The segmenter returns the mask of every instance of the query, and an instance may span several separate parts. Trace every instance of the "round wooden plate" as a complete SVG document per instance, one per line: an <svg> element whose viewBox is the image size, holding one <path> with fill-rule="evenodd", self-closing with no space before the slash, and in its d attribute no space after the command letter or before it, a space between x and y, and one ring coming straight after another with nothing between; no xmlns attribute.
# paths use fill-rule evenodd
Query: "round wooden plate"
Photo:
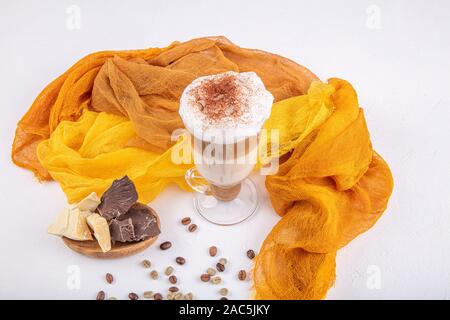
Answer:
<svg viewBox="0 0 450 320"><path fill-rule="evenodd" d="M86 241L78 241L63 237L62 238L67 247L79 253L87 256L96 258L109 259L125 257L133 255L143 251L151 245L157 240L158 236L156 236L142 241L136 242L126 242L128 243L117 242L111 246L111 250L104 253L101 249L99 245L96 240ZM161 229L160 220L158 215L152 208L152 211L156 216L159 229Z"/></svg>

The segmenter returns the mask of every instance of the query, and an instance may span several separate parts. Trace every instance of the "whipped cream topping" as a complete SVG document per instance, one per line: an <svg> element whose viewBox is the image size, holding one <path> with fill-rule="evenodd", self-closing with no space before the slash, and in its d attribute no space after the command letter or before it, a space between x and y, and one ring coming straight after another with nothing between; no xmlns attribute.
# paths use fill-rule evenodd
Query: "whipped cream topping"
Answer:
<svg viewBox="0 0 450 320"><path fill-rule="evenodd" d="M236 140L240 140L244 138L257 135L270 114L274 97L266 89L261 79L253 72L247 72L239 73L231 71L219 74L197 78L185 88L180 100L179 113L186 127L193 135L202 140L209 141L216 138L218 134Z"/></svg>

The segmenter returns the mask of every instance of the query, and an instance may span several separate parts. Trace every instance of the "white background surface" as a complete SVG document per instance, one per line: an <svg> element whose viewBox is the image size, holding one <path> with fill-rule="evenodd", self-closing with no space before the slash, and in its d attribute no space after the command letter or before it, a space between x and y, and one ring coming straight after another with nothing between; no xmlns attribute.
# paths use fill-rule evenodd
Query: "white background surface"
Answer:
<svg viewBox="0 0 450 320"><path fill-rule="evenodd" d="M218 299L218 287L200 282L197 276L216 261L207 255L208 246L214 244L220 248L220 255L230 259L229 270L224 273L225 286L231 290L231 299L248 298L250 284L236 281L236 272L251 265L244 252L249 248L258 249L266 235L278 219L266 197L262 179L258 179L263 200L261 209L253 219L236 227L218 227L205 223L192 212L191 194L184 194L173 186L152 203L162 218L163 230L160 240L172 240L173 249L162 252L154 246L138 256L112 261L103 261L86 258L68 250L59 239L46 234L46 230L65 203L65 196L56 183L39 184L28 171L15 167L10 160L10 147L17 122L44 86L86 54L103 49L128 49L168 45L171 41L209 35L224 35L242 47L258 48L284 55L308 67L323 80L337 76L348 80L355 86L364 109L374 146L390 165L395 179L395 189L387 211L375 226L338 253L336 285L329 292L328 299L450 298L450 245L449 164L450 90L449 86L450 26L450 1L188 1L38 1L1 1L0 5L0 122L1 164L0 195L1 211L0 246L0 298L93 299L100 288L119 298L125 298L131 290L141 295L144 290L163 291L169 287L167 280L153 281L139 264L144 257L149 258L160 272L180 254L188 260L185 266L176 268L182 290L194 292L197 298ZM75 4L81 11L80 29L67 28L67 8ZM80 267L81 287L77 291L67 288L68 272L71 266ZM184 216L191 216L200 227L196 234L187 233L178 221ZM381 287L373 289L366 283L379 271ZM111 272L117 279L113 285L105 285L104 272Z"/></svg>

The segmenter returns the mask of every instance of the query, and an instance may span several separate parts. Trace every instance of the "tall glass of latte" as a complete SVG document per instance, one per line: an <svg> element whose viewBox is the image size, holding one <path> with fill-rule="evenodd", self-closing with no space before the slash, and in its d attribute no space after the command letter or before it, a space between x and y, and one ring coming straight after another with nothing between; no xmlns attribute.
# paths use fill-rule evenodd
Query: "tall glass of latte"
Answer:
<svg viewBox="0 0 450 320"><path fill-rule="evenodd" d="M194 199L194 205L197 212L209 221L221 225L231 225L243 221L255 213L258 207L258 194L256 186L249 177L257 161L258 151L258 137L264 123L270 114L273 101L273 97L266 89L261 79L253 72L237 73L233 71L219 74L198 78L186 87L181 97L179 113L191 137L193 150L193 156L195 167L186 173L186 181L196 192Z"/></svg>

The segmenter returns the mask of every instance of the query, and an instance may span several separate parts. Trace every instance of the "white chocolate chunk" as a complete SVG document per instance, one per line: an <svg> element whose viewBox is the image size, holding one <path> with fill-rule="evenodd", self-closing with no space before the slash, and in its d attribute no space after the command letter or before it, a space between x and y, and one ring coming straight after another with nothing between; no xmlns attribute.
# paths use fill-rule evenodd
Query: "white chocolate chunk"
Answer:
<svg viewBox="0 0 450 320"><path fill-rule="evenodd" d="M91 211L91 212L95 211L98 206L101 202L100 198L98 196L95 192L92 192L92 193L79 202L80 203L75 204L73 208L77 208L82 211Z"/></svg>
<svg viewBox="0 0 450 320"><path fill-rule="evenodd" d="M72 209L64 209L57 218L55 223L49 227L48 232L55 235L62 236L75 240L82 241L89 240L93 239L89 228L87 224L86 218L93 213L86 211L80 211L77 207Z"/></svg>
<svg viewBox="0 0 450 320"><path fill-rule="evenodd" d="M94 236L97 240L103 252L107 252L111 250L111 240L109 227L106 219L98 214L94 213L87 217L87 222L89 226L94 232Z"/></svg>
<svg viewBox="0 0 450 320"><path fill-rule="evenodd" d="M87 224L86 219L92 213L88 211L82 211L76 208L77 209L71 209L69 213L69 221L67 229L62 236L75 240L83 241L86 240L93 240L90 230Z"/></svg>

